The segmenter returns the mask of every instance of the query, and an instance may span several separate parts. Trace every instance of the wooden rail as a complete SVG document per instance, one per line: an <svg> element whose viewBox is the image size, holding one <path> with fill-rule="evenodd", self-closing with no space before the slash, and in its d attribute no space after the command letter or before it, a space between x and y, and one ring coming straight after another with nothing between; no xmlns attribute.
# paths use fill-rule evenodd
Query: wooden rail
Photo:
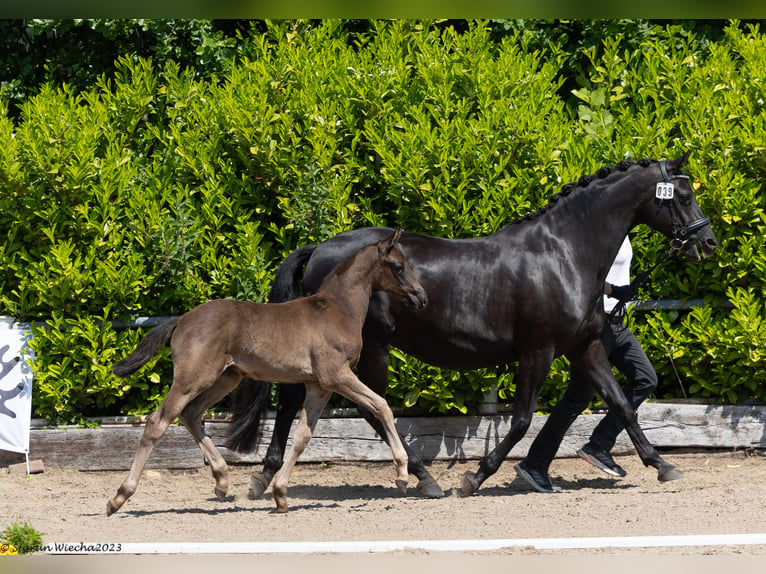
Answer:
<svg viewBox="0 0 766 574"><path fill-rule="evenodd" d="M658 448L727 449L766 448L766 405L723 406L677 403L645 403L639 410L639 421L649 440ZM143 427L139 424L111 424L96 428L41 428L31 430L30 459L42 459L46 467L63 467L84 470L127 470L138 446ZM397 427L408 443L418 449L426 460L461 460L482 458L509 431L511 418L508 413L490 416L397 417ZM362 418L323 418L318 422L314 435L301 460L305 462L356 461L385 461L390 459L389 449ZM187 431L182 427L173 425L158 444L150 458L148 468L196 468L204 464L200 451ZM558 456L574 456L577 449L585 443L603 414L586 414L577 418L561 446ZM255 454L241 456L222 447L228 423L224 421L206 421L205 427L230 464L250 464L260 462L267 445L263 443ZM522 458L547 417L535 414L529 432L511 452L509 458ZM624 454L634 451L626 433L621 433L614 454ZM0 467L23 461L22 455L0 451ZM273 426L273 420L265 420L265 435L268 442Z"/></svg>

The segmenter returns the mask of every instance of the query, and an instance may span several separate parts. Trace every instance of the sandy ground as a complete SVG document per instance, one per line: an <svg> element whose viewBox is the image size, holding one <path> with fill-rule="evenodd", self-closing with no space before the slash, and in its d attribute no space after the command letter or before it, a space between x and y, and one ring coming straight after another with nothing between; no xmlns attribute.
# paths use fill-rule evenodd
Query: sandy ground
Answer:
<svg viewBox="0 0 766 574"><path fill-rule="evenodd" d="M685 472L684 479L669 483L658 483L655 470L643 467L636 455L616 458L629 472L624 479L612 479L579 459L556 459L551 470L552 481L564 490L554 494L535 493L516 477L511 459L470 499L456 496L463 471L476 469L477 462L434 462L430 471L448 493L444 499L421 499L412 488L405 496L395 488L393 465L382 463L298 464L288 492L290 512L276 515L270 491L258 501L247 498L251 467L231 467L231 495L223 502L213 496L213 481L207 469L146 471L138 491L117 514L107 518L104 506L127 473L46 469L44 473L28 476L0 471L0 529L10 522L28 522L44 534L44 542L206 542L436 540L638 536L657 535L766 533L766 459L760 453L667 453L662 455ZM580 550L568 554L676 554L760 556L766 565L766 546L681 547L677 548ZM495 551L495 555L557 554L553 551L517 547Z"/></svg>

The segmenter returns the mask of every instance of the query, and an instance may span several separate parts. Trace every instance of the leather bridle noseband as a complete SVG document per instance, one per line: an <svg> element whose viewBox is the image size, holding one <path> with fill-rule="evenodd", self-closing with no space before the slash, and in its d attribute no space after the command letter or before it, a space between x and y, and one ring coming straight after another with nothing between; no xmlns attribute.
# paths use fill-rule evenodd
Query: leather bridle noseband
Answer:
<svg viewBox="0 0 766 574"><path fill-rule="evenodd" d="M684 249L688 242L697 238L697 233L705 227L710 225L710 219L706 216L686 224L684 224L682 215L674 198L668 199L659 199L658 197L657 201L660 208L664 206L669 209L671 224L671 233L670 246L672 250L679 251ZM663 183L670 183L674 180L679 179L689 179L689 175L681 174L670 175L667 170L666 163L668 163L664 160L659 162L659 166L663 177ZM690 205L691 199L687 196L679 196L679 202L683 205Z"/></svg>

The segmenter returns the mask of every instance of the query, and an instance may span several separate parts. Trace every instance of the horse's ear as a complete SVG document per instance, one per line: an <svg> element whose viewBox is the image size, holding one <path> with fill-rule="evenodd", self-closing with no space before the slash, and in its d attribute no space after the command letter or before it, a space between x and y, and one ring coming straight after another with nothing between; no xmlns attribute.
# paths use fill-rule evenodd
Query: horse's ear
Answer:
<svg viewBox="0 0 766 574"><path fill-rule="evenodd" d="M671 162L673 171L680 171L682 167L686 164L691 154L691 149L681 156Z"/></svg>
<svg viewBox="0 0 766 574"><path fill-rule="evenodd" d="M390 240L390 245L392 246L398 243L400 239L402 233L402 229L401 228L397 228L394 233L391 239Z"/></svg>

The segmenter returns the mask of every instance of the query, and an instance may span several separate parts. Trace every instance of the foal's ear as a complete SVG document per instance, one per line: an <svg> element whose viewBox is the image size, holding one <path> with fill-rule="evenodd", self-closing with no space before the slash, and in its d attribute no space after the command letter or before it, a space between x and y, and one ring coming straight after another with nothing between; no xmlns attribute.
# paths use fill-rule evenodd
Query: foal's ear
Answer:
<svg viewBox="0 0 766 574"><path fill-rule="evenodd" d="M390 253L393 248L398 242L401 236L402 231L401 228L397 228L390 238L379 243L379 250L382 255L386 255Z"/></svg>

